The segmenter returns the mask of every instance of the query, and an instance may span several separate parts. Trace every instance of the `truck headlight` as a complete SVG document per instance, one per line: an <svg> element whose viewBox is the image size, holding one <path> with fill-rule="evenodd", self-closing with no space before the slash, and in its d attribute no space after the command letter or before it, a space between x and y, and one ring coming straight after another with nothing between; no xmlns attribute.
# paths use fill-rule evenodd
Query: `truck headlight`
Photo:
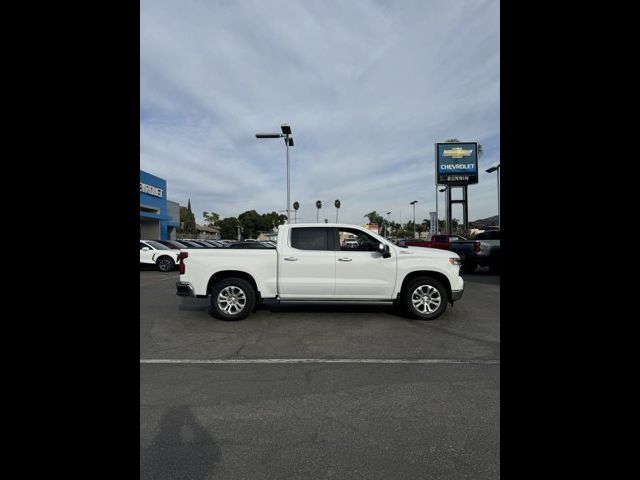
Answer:
<svg viewBox="0 0 640 480"><path fill-rule="evenodd" d="M451 257L449 260L450 264L457 266L459 266L461 265L461 261L459 258L455 258Z"/></svg>

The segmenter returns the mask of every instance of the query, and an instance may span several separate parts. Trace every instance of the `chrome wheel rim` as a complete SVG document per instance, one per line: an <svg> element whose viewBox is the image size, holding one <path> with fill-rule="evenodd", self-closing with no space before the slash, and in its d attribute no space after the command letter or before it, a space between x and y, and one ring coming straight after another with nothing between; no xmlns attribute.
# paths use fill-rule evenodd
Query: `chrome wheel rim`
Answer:
<svg viewBox="0 0 640 480"><path fill-rule="evenodd" d="M421 285L414 290L412 294L412 303L415 310L422 314L431 314L438 310L442 302L442 298L440 292L434 287L430 285Z"/></svg>
<svg viewBox="0 0 640 480"><path fill-rule="evenodd" d="M170 261L167 259L162 259L159 263L159 267L161 271L168 271L170 268Z"/></svg>
<svg viewBox="0 0 640 480"><path fill-rule="evenodd" d="M235 315L241 312L245 308L247 300L245 293L242 289L236 286L227 286L220 291L217 297L217 306L221 311L230 315Z"/></svg>

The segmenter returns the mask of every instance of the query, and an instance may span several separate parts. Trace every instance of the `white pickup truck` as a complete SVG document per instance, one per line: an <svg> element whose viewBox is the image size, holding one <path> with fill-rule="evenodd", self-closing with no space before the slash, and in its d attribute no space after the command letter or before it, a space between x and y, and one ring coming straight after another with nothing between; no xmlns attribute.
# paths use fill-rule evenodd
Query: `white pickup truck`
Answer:
<svg viewBox="0 0 640 480"><path fill-rule="evenodd" d="M463 293L464 283L459 274L460 258L456 253L438 249L396 246L384 238L362 227L342 224L288 224L279 227L277 245L275 249L197 249L181 250L178 256L180 279L177 283L177 296L210 297L210 314L219 319L236 320L246 318L261 301L305 301L314 302L331 301L393 302L414 318L429 320L439 317L447 308L447 304L459 300Z"/></svg>

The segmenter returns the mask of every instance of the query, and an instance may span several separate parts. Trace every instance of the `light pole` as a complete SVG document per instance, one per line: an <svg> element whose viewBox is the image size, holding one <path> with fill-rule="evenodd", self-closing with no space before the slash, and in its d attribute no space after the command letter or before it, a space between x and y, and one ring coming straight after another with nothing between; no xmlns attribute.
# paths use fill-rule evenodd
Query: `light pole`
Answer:
<svg viewBox="0 0 640 480"><path fill-rule="evenodd" d="M439 233L439 227L438 208L438 192L444 192L446 191L446 187L441 189L436 192L436 220L437 218L436 231L438 235Z"/></svg>
<svg viewBox="0 0 640 480"><path fill-rule="evenodd" d="M415 215L415 204L419 202L416 200L413 201L409 203L412 205L413 205L413 225L414 235L414 239L417 238L416 235Z"/></svg>
<svg viewBox="0 0 640 480"><path fill-rule="evenodd" d="M283 124L281 127L282 133L257 133L255 138L283 138L286 146L286 156L287 178L287 223L290 223L290 178L289 155L289 147L294 145L293 139L291 135L291 127L287 124Z"/></svg>
<svg viewBox="0 0 640 480"><path fill-rule="evenodd" d="M501 228L500 221L500 173L499 175L500 164L497 164L497 165L490 168L486 170L487 173L491 173L496 170L497 176L497 188L498 208L498 225L499 229Z"/></svg>

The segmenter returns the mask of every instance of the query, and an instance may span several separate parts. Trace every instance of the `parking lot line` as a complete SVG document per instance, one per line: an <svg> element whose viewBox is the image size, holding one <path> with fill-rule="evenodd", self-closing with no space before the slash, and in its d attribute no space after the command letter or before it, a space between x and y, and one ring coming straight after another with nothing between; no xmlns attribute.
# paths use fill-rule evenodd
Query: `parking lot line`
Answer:
<svg viewBox="0 0 640 480"><path fill-rule="evenodd" d="M250 364L294 364L305 363L320 364L324 363L329 364L461 364L484 365L500 365L500 359L475 360L471 359L379 359L372 358L338 359L307 358L291 359L274 359L266 358L264 359L155 359L140 359L140 364Z"/></svg>

